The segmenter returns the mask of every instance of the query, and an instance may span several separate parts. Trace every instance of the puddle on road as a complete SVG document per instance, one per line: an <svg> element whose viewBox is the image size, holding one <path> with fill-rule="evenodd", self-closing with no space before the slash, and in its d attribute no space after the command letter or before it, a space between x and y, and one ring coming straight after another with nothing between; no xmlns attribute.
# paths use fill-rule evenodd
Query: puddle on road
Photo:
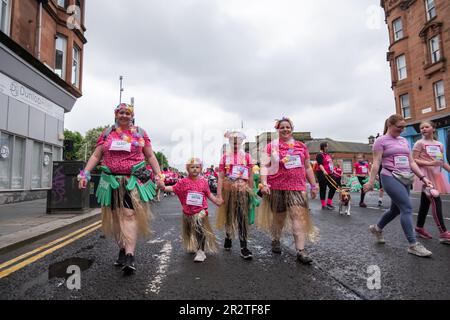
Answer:
<svg viewBox="0 0 450 320"><path fill-rule="evenodd" d="M70 258L63 261L55 263L49 266L48 275L48 279L57 278L63 278L67 280L72 274L67 271L70 266L75 266L79 267L82 272L88 269L92 266L94 260L80 258L74 257L76 258Z"/></svg>

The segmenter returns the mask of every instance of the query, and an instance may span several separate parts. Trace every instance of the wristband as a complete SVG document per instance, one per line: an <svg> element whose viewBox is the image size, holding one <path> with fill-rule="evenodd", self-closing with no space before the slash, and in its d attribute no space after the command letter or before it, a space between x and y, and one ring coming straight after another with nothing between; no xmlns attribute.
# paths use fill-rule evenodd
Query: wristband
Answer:
<svg viewBox="0 0 450 320"><path fill-rule="evenodd" d="M91 176L90 171L86 170L80 170L80 172L77 176L77 180L79 181L83 180L87 180L89 182L91 180Z"/></svg>
<svg viewBox="0 0 450 320"><path fill-rule="evenodd" d="M422 181L424 181L422 180L426 177L424 176L423 176L419 178L421 182Z"/></svg>
<svg viewBox="0 0 450 320"><path fill-rule="evenodd" d="M155 178L156 181L163 180L165 179L165 175L163 173L159 173Z"/></svg>
<svg viewBox="0 0 450 320"><path fill-rule="evenodd" d="M317 190L318 189L317 184L313 184L315 185L311 185L311 190Z"/></svg>

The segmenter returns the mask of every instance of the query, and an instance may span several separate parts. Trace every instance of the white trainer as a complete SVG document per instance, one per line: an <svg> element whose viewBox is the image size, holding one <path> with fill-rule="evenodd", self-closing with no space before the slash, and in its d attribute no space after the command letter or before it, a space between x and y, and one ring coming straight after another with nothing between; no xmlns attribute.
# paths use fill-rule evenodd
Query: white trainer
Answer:
<svg viewBox="0 0 450 320"><path fill-rule="evenodd" d="M432 255L432 252L426 249L423 245L418 242L417 243L408 247L408 253L413 254L420 257L428 257Z"/></svg>
<svg viewBox="0 0 450 320"><path fill-rule="evenodd" d="M194 262L204 262L206 259L206 255L203 250L198 250L194 259Z"/></svg>
<svg viewBox="0 0 450 320"><path fill-rule="evenodd" d="M380 229L375 225L370 225L369 227L369 231L376 237L377 241L377 243L382 244L386 243L382 233L382 230L378 230Z"/></svg>

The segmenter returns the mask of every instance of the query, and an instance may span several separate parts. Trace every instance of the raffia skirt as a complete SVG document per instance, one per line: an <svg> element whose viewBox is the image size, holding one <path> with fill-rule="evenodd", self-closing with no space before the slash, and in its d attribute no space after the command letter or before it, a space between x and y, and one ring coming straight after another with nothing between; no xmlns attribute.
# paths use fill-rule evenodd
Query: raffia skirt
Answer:
<svg viewBox="0 0 450 320"><path fill-rule="evenodd" d="M217 244L217 239L211 227L208 216L203 209L202 211L194 215L189 215L183 214L182 221L182 231L183 245L185 249L189 252L195 252L199 249L201 245L199 241L198 235L201 234L204 236L205 246L204 250L213 253L217 252L218 247Z"/></svg>
<svg viewBox="0 0 450 320"><path fill-rule="evenodd" d="M151 234L150 227L150 223L153 218L153 214L150 209L148 203L141 200L139 193L136 188L130 191L125 190L126 178L121 178L117 181L121 184L116 190L112 190L112 198L113 200L111 206L102 206L101 210L102 212L102 232L107 237L114 238L120 244L126 243L130 240L123 231L121 225L122 221L131 218L133 215L137 223L138 238L147 239ZM128 216L126 212L125 214L124 199L129 197L133 208L134 214Z"/></svg>
<svg viewBox="0 0 450 320"><path fill-rule="evenodd" d="M309 212L308 198L306 192L285 190L271 190L270 195L265 195L260 206L258 208L256 216L256 225L261 229L272 235L272 239L280 239L282 234L292 231L292 221L298 221L301 225L308 240L315 243L319 238L319 229L314 225ZM289 215L289 219L285 218Z"/></svg>
<svg viewBox="0 0 450 320"><path fill-rule="evenodd" d="M250 197L253 191L244 180L239 180L233 181L225 177L223 184L222 191L222 196L224 203L218 208L216 222L217 229L226 231L233 239L238 231L240 234L240 239L246 239L248 231L249 221L248 215L249 213ZM241 228L239 231L239 221L241 221Z"/></svg>

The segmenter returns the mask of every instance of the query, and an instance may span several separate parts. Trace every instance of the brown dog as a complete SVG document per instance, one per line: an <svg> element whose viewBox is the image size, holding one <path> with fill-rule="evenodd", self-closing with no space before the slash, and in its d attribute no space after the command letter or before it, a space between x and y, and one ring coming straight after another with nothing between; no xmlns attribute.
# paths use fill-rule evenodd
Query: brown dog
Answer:
<svg viewBox="0 0 450 320"><path fill-rule="evenodd" d="M341 188L340 192L339 201L339 212L342 216L345 212L347 216L350 216L351 201L350 188ZM345 207L345 211L344 209Z"/></svg>

